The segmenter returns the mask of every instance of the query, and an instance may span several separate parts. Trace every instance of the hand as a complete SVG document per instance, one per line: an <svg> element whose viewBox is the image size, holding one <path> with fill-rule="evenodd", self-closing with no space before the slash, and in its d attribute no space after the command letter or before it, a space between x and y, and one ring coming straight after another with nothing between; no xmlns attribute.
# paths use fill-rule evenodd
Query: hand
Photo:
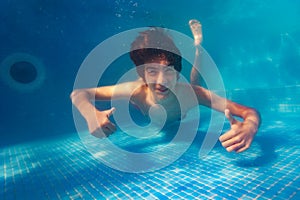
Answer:
<svg viewBox="0 0 300 200"><path fill-rule="evenodd" d="M94 114L90 116L92 117L87 120L89 130L92 135L98 138L101 138L109 136L111 134L116 131L116 127L109 119L110 115L111 116L115 110L114 106L113 108L109 109L110 110L100 111L96 110L96 119Z"/></svg>
<svg viewBox="0 0 300 200"><path fill-rule="evenodd" d="M219 139L222 144L223 147L229 152L230 152L234 151L238 153L244 151L249 148L252 142L253 138L257 131L257 124L256 124L252 121L247 119L243 122L241 122L237 120L233 117L228 109L225 110L225 115L228 119L230 121L231 129L220 137Z"/></svg>

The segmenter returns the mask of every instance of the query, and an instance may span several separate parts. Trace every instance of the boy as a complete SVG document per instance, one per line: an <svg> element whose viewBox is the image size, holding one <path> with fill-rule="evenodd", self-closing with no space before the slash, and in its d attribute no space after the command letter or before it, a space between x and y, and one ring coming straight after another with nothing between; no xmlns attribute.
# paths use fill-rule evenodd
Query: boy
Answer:
<svg viewBox="0 0 300 200"><path fill-rule="evenodd" d="M97 110L91 102L92 99L99 100L108 100L115 99L130 98L130 102L140 109L144 115L148 115L149 110L154 108L161 107L165 109L167 116L167 123L184 118L185 114L192 108L198 105L203 105L224 113L229 120L231 125L231 129L218 138L227 151L232 151L241 152L248 149L260 124L260 117L257 111L251 108L235 103L224 98L220 97L206 89L197 85L191 85L178 82L179 74L182 67L182 60L180 52L170 37L160 28L152 28L141 33L134 41L131 46L130 56L136 67L137 72L140 77L138 80L114 85L95 88L82 89L78 89L72 92L71 96L72 102L77 108L86 120L90 132L93 136L101 138L109 135L116 131L116 126L108 119L114 112L115 108L101 111ZM197 97L197 104L189 98L192 91ZM234 115L243 118L243 122L238 121L231 116ZM159 120L159 113L157 117ZM196 57L198 56L196 51Z"/></svg>

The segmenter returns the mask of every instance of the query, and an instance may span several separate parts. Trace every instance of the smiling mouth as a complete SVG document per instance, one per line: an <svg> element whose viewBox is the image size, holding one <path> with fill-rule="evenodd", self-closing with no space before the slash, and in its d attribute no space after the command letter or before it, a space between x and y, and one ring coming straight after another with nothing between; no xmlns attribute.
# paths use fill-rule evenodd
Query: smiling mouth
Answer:
<svg viewBox="0 0 300 200"><path fill-rule="evenodd" d="M158 86L155 90L159 93L162 94L166 94L169 90L167 87L161 86L159 88Z"/></svg>

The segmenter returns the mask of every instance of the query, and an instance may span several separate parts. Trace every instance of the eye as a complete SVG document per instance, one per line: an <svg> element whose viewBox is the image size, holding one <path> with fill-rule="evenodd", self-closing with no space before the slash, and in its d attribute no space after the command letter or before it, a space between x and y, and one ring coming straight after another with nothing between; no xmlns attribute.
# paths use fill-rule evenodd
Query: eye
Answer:
<svg viewBox="0 0 300 200"><path fill-rule="evenodd" d="M155 76L158 72L156 69L152 68L146 68L146 73L150 75L151 76Z"/></svg>
<svg viewBox="0 0 300 200"><path fill-rule="evenodd" d="M175 73L175 69L173 67L169 67L165 69L165 73L170 74L174 74Z"/></svg>

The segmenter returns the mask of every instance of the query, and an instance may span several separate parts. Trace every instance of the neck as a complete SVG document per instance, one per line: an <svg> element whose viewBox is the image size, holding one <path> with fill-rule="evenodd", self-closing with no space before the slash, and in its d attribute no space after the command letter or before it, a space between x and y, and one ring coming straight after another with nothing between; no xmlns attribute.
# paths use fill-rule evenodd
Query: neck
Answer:
<svg viewBox="0 0 300 200"><path fill-rule="evenodd" d="M151 102L155 104L159 104L165 107L168 107L176 102L177 102L177 100L176 95L172 92L170 92L166 98L160 99L156 98L153 94L153 93L150 92L150 95L149 95Z"/></svg>

